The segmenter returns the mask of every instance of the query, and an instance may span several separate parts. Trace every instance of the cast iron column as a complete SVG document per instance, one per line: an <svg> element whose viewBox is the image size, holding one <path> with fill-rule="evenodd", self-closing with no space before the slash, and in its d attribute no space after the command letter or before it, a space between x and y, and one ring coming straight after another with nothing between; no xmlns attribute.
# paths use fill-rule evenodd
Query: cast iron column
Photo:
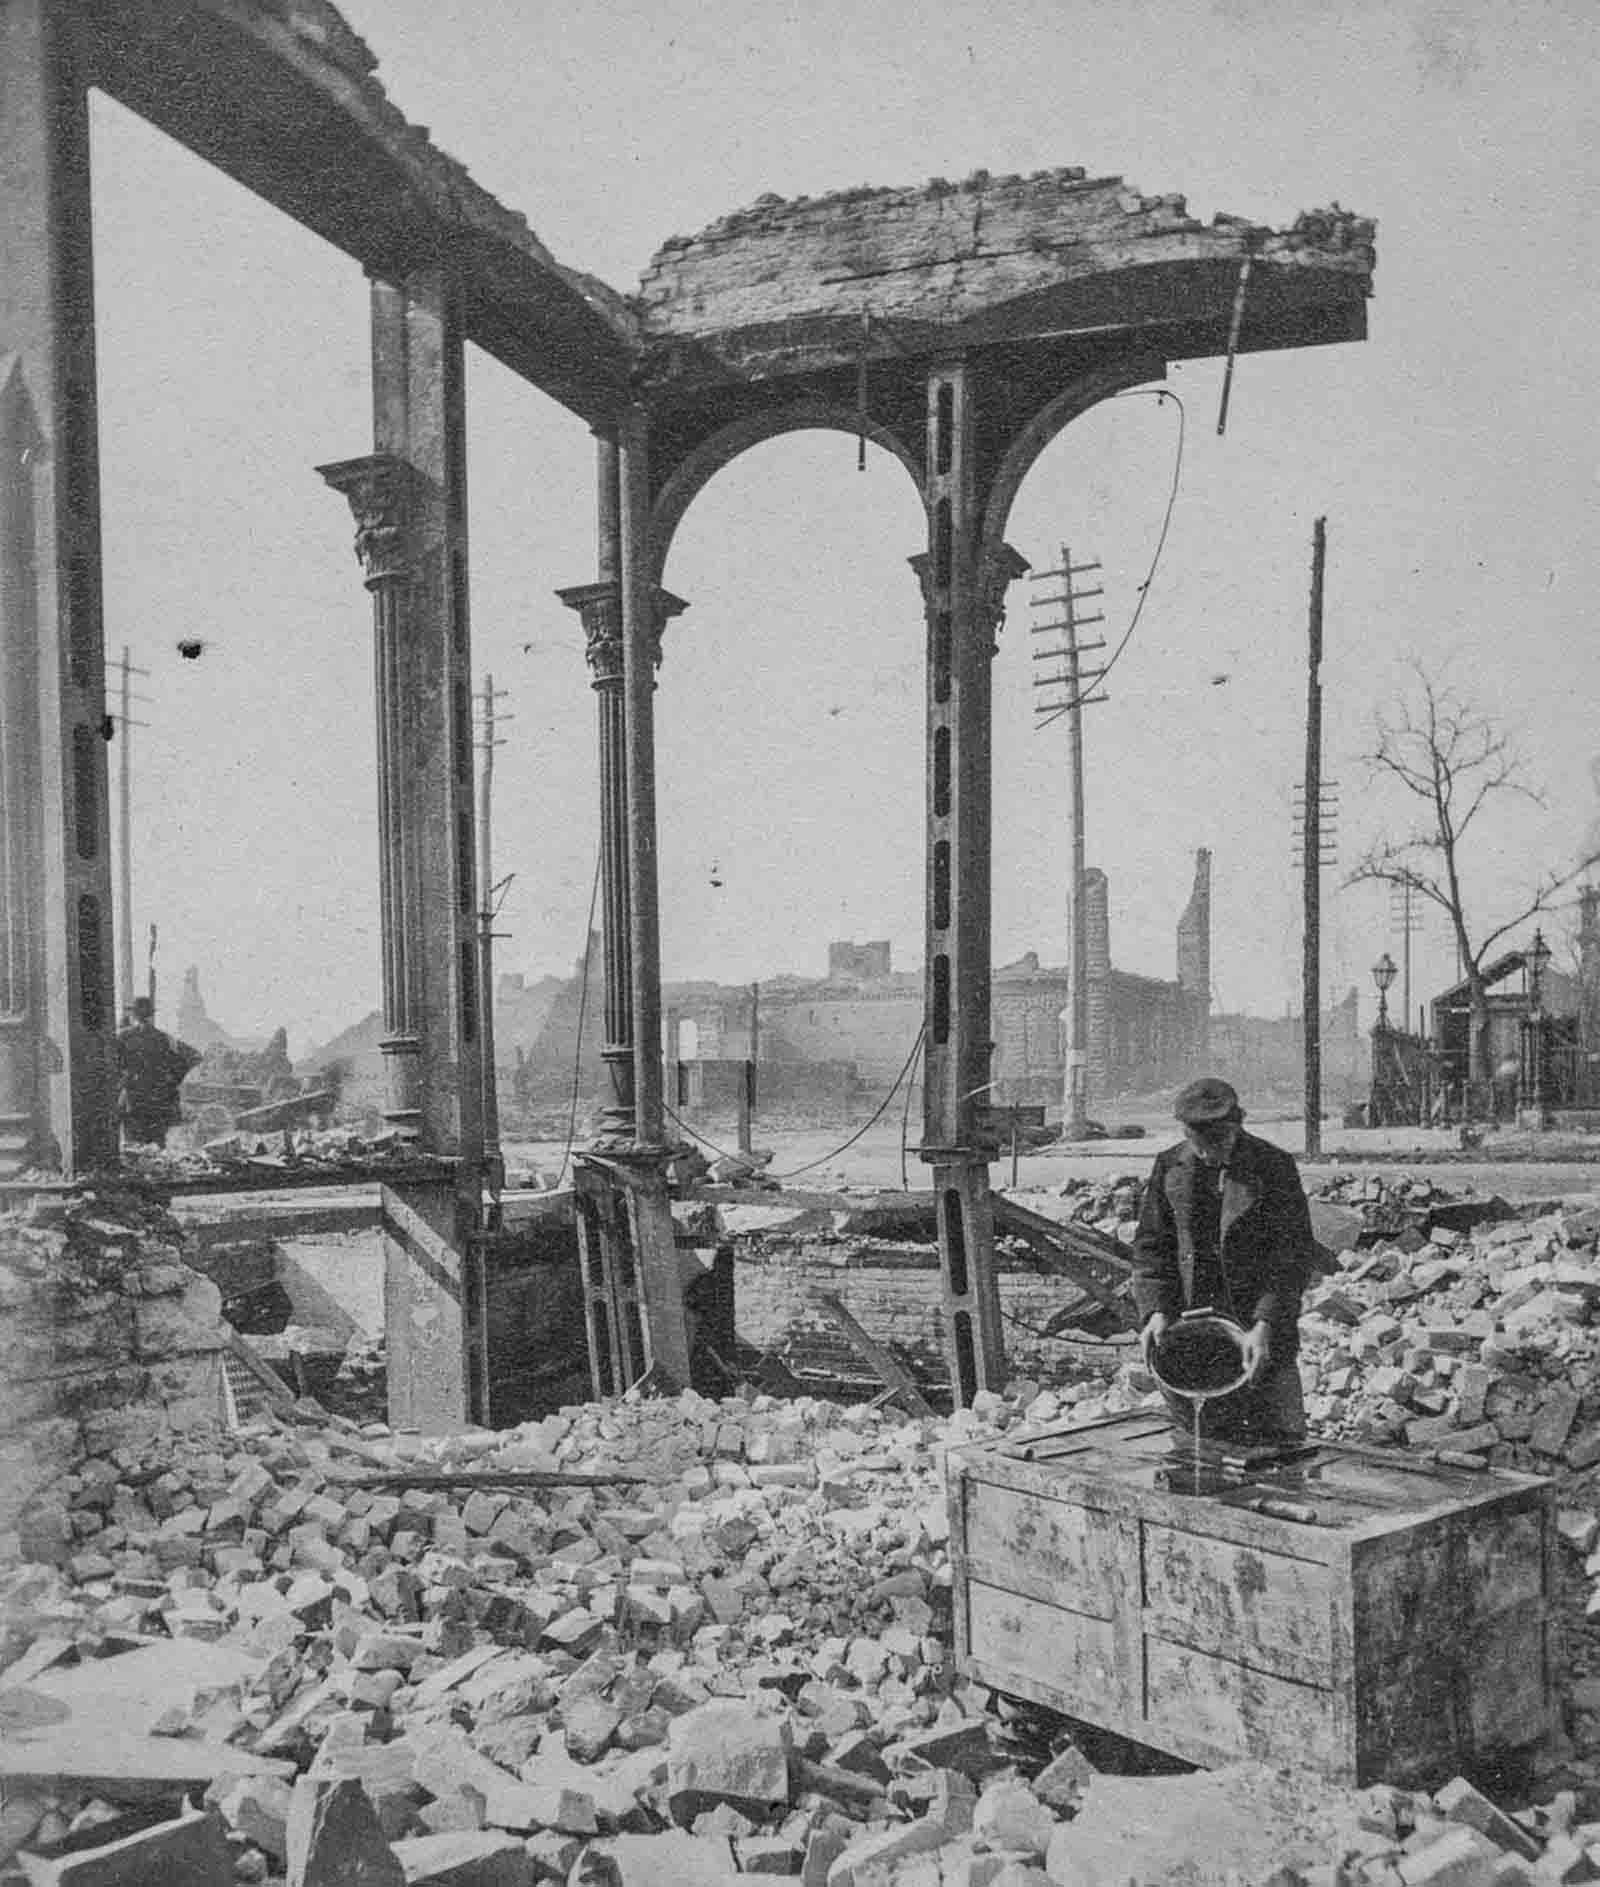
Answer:
<svg viewBox="0 0 1600 1887"><path fill-rule="evenodd" d="M567 588L556 593L582 619L597 705L597 735L600 782L600 875L604 985L604 1040L602 1052L612 1093L590 1145L596 1152L630 1150L635 1143L632 954L630 945L631 901L628 877L628 796L620 584L614 580ZM685 609L684 602L658 589L654 600L659 624Z"/></svg>
<svg viewBox="0 0 1600 1887"><path fill-rule="evenodd" d="M630 1149L636 1141L635 1111L632 908L629 874L629 803L621 575L623 564L618 446L614 435L598 434L598 580L558 591L559 599L581 617L597 705L597 740L600 782L600 874L604 986L604 1036L603 1055L612 1094L590 1145L596 1152ZM652 595L653 661L658 664L664 625L688 606L658 587Z"/></svg>
<svg viewBox="0 0 1600 1887"><path fill-rule="evenodd" d="M580 615L585 633L585 652L597 701L597 739L600 785L600 890L604 994L604 1036L601 1056L606 1065L611 1097L590 1144L598 1150L621 1150L634 1144L634 1057L626 819L627 798L620 590L618 581L602 581L557 591L561 601Z"/></svg>
<svg viewBox="0 0 1600 1887"><path fill-rule="evenodd" d="M410 573L408 553L408 465L393 454L377 454L318 468L325 480L348 499L356 522L355 548L373 601L383 1033L381 1044L386 1076L386 1120L407 1138L417 1138L422 1123L419 1013L416 862L405 813L404 655L402 646Z"/></svg>
<svg viewBox="0 0 1600 1887"><path fill-rule="evenodd" d="M112 910L106 753L87 84L74 56L74 7L57 0L5 0L0 8L0 486L0 952L0 1178L31 1165L60 1165L71 1175L117 1162Z"/></svg>
<svg viewBox="0 0 1600 1887"><path fill-rule="evenodd" d="M371 292L374 454L322 470L352 501L375 609L386 1030L392 1119L416 1140L420 1153L444 1156L437 1168L384 1186L385 1315L392 1422L435 1432L491 1419L487 1362L487 1295L480 1241L487 1184L482 1111L484 1071L480 1000L467 542L463 333L455 287L443 267L422 267L397 282L373 281Z"/></svg>
<svg viewBox="0 0 1600 1887"><path fill-rule="evenodd" d="M648 456L648 420L643 406L627 408L618 428L624 721L627 792L627 867L631 913L635 1115L635 1141L638 1151L660 1152L666 1147L661 1036L660 952L653 700L659 646L653 587L647 562L651 495Z"/></svg>
<svg viewBox="0 0 1600 1887"><path fill-rule="evenodd" d="M650 567L651 488L647 413L637 404L620 414L617 430L618 535L620 559L625 818L634 1062L634 1146L609 1169L626 1194L630 1260L636 1267L638 1303L650 1370L666 1385L682 1388L690 1381L690 1352L666 1170L673 1149L666 1131L663 1082L653 700L662 629L676 599L662 599Z"/></svg>
<svg viewBox="0 0 1600 1887"><path fill-rule="evenodd" d="M960 360L934 369L927 386L926 505L931 535L927 552L912 560L921 580L928 623L928 775L923 1160L932 1167L941 1255L946 1346L954 1397L964 1407L979 1390L1004 1388L1005 1361L994 1259L988 1164L995 1150L987 1128L990 1075L991 660L1006 585L1027 563L1004 546L992 567L984 567L975 460L974 369Z"/></svg>
<svg viewBox="0 0 1600 1887"><path fill-rule="evenodd" d="M452 291L441 270L419 270L400 284L372 283L374 454L321 469L326 480L349 497L357 520L357 545L374 599L386 1015L392 1120L427 1152L456 1157L482 1176L481 1041L466 513L463 342Z"/></svg>

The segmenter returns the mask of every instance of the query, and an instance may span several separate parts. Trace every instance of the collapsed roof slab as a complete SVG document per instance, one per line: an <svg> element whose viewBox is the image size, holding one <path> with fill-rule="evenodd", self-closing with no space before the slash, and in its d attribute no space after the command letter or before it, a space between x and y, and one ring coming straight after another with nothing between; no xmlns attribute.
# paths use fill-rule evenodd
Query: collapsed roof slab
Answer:
<svg viewBox="0 0 1600 1887"><path fill-rule="evenodd" d="M1221 214L1208 226L1189 216L1182 196L1145 197L1118 178L1090 178L1076 168L1019 176L977 174L955 186L938 180L914 189L865 189L790 201L771 196L659 251L643 279L638 299L651 381L664 390L774 379L988 346L1107 338L1143 342L1167 360L1225 353L1243 263L1251 263L1237 346L1246 351L1363 339L1374 264L1374 223L1337 208L1304 214L1282 232Z"/></svg>
<svg viewBox="0 0 1600 1887"><path fill-rule="evenodd" d="M325 0L83 0L73 11L85 38L82 49L91 81L140 116L346 253L379 279L401 280L414 268L447 262L461 287L466 338L591 422L611 415L626 395L637 324L624 298L595 279L559 264L519 214L500 203L388 100L369 49Z"/></svg>

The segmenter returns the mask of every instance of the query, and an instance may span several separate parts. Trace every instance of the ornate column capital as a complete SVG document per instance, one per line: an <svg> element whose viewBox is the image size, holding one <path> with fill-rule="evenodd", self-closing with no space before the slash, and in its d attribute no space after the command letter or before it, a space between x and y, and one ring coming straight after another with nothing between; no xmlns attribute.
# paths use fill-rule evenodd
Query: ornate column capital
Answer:
<svg viewBox="0 0 1600 1887"><path fill-rule="evenodd" d="M623 676L623 652L620 584L615 581L599 581L558 590L556 594L562 603L579 614L585 634L585 659L593 672L595 688L620 684Z"/></svg>
<svg viewBox="0 0 1600 1887"><path fill-rule="evenodd" d="M393 454L378 453L315 468L328 484L346 497L356 522L355 553L365 569L368 586L409 574L410 550L408 539L412 469L405 460Z"/></svg>
<svg viewBox="0 0 1600 1887"><path fill-rule="evenodd" d="M586 636L585 657L594 673L595 688L611 683L620 684L623 674L623 651L621 585L614 581L601 581L557 590L558 599L581 616ZM651 625L655 667L661 664L665 626L689 607L686 601L658 586L653 593Z"/></svg>

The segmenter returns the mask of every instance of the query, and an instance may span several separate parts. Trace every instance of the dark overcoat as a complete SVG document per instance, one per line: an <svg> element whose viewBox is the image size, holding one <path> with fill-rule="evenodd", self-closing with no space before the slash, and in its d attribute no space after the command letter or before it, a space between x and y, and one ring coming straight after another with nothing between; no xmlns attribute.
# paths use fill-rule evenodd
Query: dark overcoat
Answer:
<svg viewBox="0 0 1600 1887"><path fill-rule="evenodd" d="M1268 1324L1273 1362L1284 1363L1297 1354L1301 1297L1320 1260L1295 1159L1278 1147L1241 1130L1226 1172L1221 1193L1221 1260L1236 1313L1247 1326L1262 1320ZM1157 1311L1175 1319L1193 1306L1196 1188L1216 1184L1215 1169L1206 1166L1186 1140L1158 1155L1145 1194L1132 1251L1134 1295L1142 1322Z"/></svg>

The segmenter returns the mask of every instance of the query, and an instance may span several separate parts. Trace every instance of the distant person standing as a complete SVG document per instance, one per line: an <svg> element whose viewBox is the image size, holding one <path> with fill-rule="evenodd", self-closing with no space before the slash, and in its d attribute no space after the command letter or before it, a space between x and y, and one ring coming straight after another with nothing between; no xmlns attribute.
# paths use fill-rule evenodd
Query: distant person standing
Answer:
<svg viewBox="0 0 1600 1887"><path fill-rule="evenodd" d="M1158 1155L1146 1191L1132 1251L1134 1297L1142 1319L1141 1346L1148 1366L1164 1335L1187 1312L1205 1309L1227 1316L1243 1328L1243 1358L1249 1378L1239 1389L1205 1404L1201 1432L1221 1440L1264 1445L1286 1445L1304 1439L1305 1419L1297 1361L1302 1293L1321 1264L1295 1160L1287 1152L1244 1131L1237 1093L1227 1082L1209 1076L1188 1084L1175 1099L1174 1114L1184 1130L1184 1141ZM1186 1427L1192 1415L1188 1405L1168 1396L1173 1422Z"/></svg>
<svg viewBox="0 0 1600 1887"><path fill-rule="evenodd" d="M199 1050L168 1035L154 1024L154 1001L142 996L131 1003L131 1022L118 1033L116 1046L120 1081L120 1111L124 1137L129 1143L164 1146L169 1129L182 1119L178 1096L184 1077L202 1058Z"/></svg>

